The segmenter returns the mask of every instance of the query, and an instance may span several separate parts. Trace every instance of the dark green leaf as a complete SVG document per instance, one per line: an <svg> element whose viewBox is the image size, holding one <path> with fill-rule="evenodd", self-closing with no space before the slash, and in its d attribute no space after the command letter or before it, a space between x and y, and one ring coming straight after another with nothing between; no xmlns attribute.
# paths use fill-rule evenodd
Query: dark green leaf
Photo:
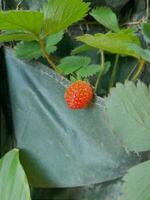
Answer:
<svg viewBox="0 0 150 200"><path fill-rule="evenodd" d="M142 30L143 34L146 40L146 41L150 43L150 24L149 23L145 23L144 25L143 23Z"/></svg>
<svg viewBox="0 0 150 200"><path fill-rule="evenodd" d="M120 29L118 23L118 21L116 15L110 8L104 7L97 7L96 9L92 10L93 11L89 14L92 16L96 19L96 20L107 28L115 32L118 32Z"/></svg>
<svg viewBox="0 0 150 200"><path fill-rule="evenodd" d="M126 81L125 85L123 85L118 83L115 88L112 89L109 96L106 99L106 109L112 129L117 136L125 147L132 151L146 151L150 149L150 88L147 88L147 87L144 83L140 82L137 83L137 87L134 83Z"/></svg>
<svg viewBox="0 0 150 200"><path fill-rule="evenodd" d="M149 200L150 198L150 161L147 161L134 167L129 170L127 175L124 178L125 184L124 182L123 190L123 194L121 200Z"/></svg>
<svg viewBox="0 0 150 200"><path fill-rule="evenodd" d="M28 31L37 34L39 34L41 31L43 20L43 14L41 12L35 11L8 11L2 12L1 10L0 15L0 30L11 30Z"/></svg>
<svg viewBox="0 0 150 200"><path fill-rule="evenodd" d="M89 57L81 56L68 56L70 57L66 57L61 60L59 66L58 66L62 71L65 75L69 74L74 72L82 67L86 66L90 64L91 60Z"/></svg>
<svg viewBox="0 0 150 200"><path fill-rule="evenodd" d="M31 200L30 196L30 192L26 176L22 167L19 160L19 151L16 149L14 149L6 154L0 161L0 199L3 200Z"/></svg>
<svg viewBox="0 0 150 200"><path fill-rule="evenodd" d="M89 3L85 3L81 1L83 0L73 0L70 2L67 0L59 1L61 0L49 0L48 3L49 4L44 5L43 10L45 19L44 28L44 34L47 35L56 33L66 29L69 26L73 23L79 21L77 20L81 20L86 14L88 10Z"/></svg>

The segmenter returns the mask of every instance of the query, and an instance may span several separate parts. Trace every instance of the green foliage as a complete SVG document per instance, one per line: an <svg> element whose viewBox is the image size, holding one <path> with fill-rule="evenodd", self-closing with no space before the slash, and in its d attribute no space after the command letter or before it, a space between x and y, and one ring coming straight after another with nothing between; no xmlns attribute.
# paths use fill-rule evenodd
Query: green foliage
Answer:
<svg viewBox="0 0 150 200"><path fill-rule="evenodd" d="M90 64L91 60L89 57L83 56L68 56L70 57L66 57L61 60L59 65L57 66L60 68L64 75L67 75L76 71L82 67L88 66Z"/></svg>
<svg viewBox="0 0 150 200"><path fill-rule="evenodd" d="M79 78L86 78L94 75L100 71L100 66L95 64L90 64L92 65L85 66L81 68L77 71L77 74Z"/></svg>
<svg viewBox="0 0 150 200"><path fill-rule="evenodd" d="M101 68L100 66L95 64L90 64L92 65L85 66L79 69L77 72L78 77L85 78L87 78L94 75L99 72L100 72ZM111 65L110 62L106 62L105 65L105 70L103 74L103 75L108 72L109 69Z"/></svg>
<svg viewBox="0 0 150 200"><path fill-rule="evenodd" d="M118 20L115 13L109 8L107 7L97 7L96 9L92 10L93 11L89 14L92 16L100 23L106 27L107 28L115 32L118 32L120 29L118 24Z"/></svg>
<svg viewBox="0 0 150 200"><path fill-rule="evenodd" d="M14 50L15 50L15 54L19 59L30 60L34 58L39 58L42 54L39 43L35 41L31 41L33 42L21 42L17 44Z"/></svg>
<svg viewBox="0 0 150 200"><path fill-rule="evenodd" d="M134 167L129 170L127 175L123 178L125 182L123 188L123 194L121 200L150 200L150 187L149 189L150 183L150 161L147 161Z"/></svg>
<svg viewBox="0 0 150 200"><path fill-rule="evenodd" d="M96 49L90 46L85 44L86 45L82 45L78 47L77 47L74 49L73 49L71 54L74 55L84 52L89 50L93 50Z"/></svg>
<svg viewBox="0 0 150 200"><path fill-rule="evenodd" d="M143 34L146 41L150 43L150 24L149 23L145 23L144 25L143 23L142 30Z"/></svg>
<svg viewBox="0 0 150 200"><path fill-rule="evenodd" d="M67 0L49 0L48 3L49 4L44 5L43 9L44 15L44 34L48 35L51 34L64 30L73 23L74 23L82 19L86 14L89 8L89 3L83 3L82 0L73 0L70 2Z"/></svg>
<svg viewBox="0 0 150 200"><path fill-rule="evenodd" d="M60 32L50 35L47 37L46 37L45 41L46 39L45 43L47 52L49 53L51 51L49 49L53 46L54 46L59 42L60 42L63 37L63 33L64 34L62 30L61 32Z"/></svg>
<svg viewBox="0 0 150 200"><path fill-rule="evenodd" d="M132 151L140 152L141 151L146 151L150 149L150 94L150 88L146 88L148 87L143 83L139 81L136 86L134 83L126 81L124 85L118 83L115 88L112 89L109 96L106 99L106 111L108 115L110 124L114 132L120 140L125 147Z"/></svg>
<svg viewBox="0 0 150 200"><path fill-rule="evenodd" d="M0 15L0 30L10 30L27 31L35 34L39 34L41 31L42 26L43 22L43 15L41 12L35 11L8 11L2 12L1 10Z"/></svg>
<svg viewBox="0 0 150 200"><path fill-rule="evenodd" d="M22 167L19 160L19 151L16 149L14 149L6 154L0 161L0 199L3 200L31 200L30 196L30 192L26 176Z"/></svg>
<svg viewBox="0 0 150 200"><path fill-rule="evenodd" d="M66 57L61 60L59 65L58 66L61 70L64 75L67 75L75 73L77 77L77 79L87 78L94 75L99 72L100 72L101 68L100 65L95 64L91 64L90 65L91 61L90 57L82 56L68 56L70 57ZM111 65L110 62L106 62L105 64L105 68L104 75L108 71Z"/></svg>
<svg viewBox="0 0 150 200"><path fill-rule="evenodd" d="M140 44L139 40L136 35L134 35L133 31L126 29L128 30L123 30L117 33L113 33L103 34L99 33L94 35L95 36L87 34L83 36L77 37L77 40L81 41L93 47L107 51L113 53L127 55L132 56L139 59L142 57L144 59L148 61L150 61L150 58L147 52L144 51L150 51L140 48L139 44Z"/></svg>
<svg viewBox="0 0 150 200"><path fill-rule="evenodd" d="M16 45L15 49L15 53L17 57L21 59L30 60L34 58L36 58L36 59L40 57L41 55L42 57L42 51L40 45L37 41L33 41L31 42L21 42ZM48 36L45 41L45 48L48 54L51 53L52 53L58 48L55 45L61 40L63 36L63 32L58 32L60 33L57 33L53 35Z"/></svg>
<svg viewBox="0 0 150 200"><path fill-rule="evenodd" d="M59 66L58 66L61 70L64 75L67 75L75 73L77 77L77 79L79 79L87 78L96 74L99 72L100 72L101 68L100 65L96 64L89 64L91 63L91 59L89 57L83 56L68 56L70 57L66 57L61 60ZM106 62L105 65L105 69L104 74L107 73L111 65L111 63L110 62ZM77 80L73 78L72 78L70 79L73 80Z"/></svg>
<svg viewBox="0 0 150 200"><path fill-rule="evenodd" d="M19 40L26 41L30 41L35 40L35 36L34 38L33 34L29 33L21 32L5 32L1 34L0 35L0 42L5 42L14 41L12 40L17 41L21 41Z"/></svg>

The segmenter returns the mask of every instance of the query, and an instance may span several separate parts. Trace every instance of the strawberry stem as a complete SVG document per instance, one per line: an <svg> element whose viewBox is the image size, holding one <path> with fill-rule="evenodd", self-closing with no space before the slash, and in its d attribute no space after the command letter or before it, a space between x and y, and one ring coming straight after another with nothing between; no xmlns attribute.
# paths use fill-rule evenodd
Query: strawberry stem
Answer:
<svg viewBox="0 0 150 200"><path fill-rule="evenodd" d="M100 67L100 71L96 81L95 88L95 92L96 94L99 85L101 81L105 68L105 64L104 55L104 51L102 50L100 50L100 58L101 62Z"/></svg>
<svg viewBox="0 0 150 200"><path fill-rule="evenodd" d="M134 75L132 79L132 81L135 81L137 79L144 67L145 61L143 60L141 60L139 64L138 70L137 71Z"/></svg>
<svg viewBox="0 0 150 200"><path fill-rule="evenodd" d="M119 54L117 54L115 58L115 61L113 69L109 83L109 90L112 86L113 87L114 84L116 80L116 76L118 63L119 59Z"/></svg>

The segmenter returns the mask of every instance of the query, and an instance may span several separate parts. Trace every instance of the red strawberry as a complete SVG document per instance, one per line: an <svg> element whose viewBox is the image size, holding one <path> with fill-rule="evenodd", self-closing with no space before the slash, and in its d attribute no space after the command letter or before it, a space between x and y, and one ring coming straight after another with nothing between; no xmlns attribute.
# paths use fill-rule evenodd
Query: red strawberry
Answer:
<svg viewBox="0 0 150 200"><path fill-rule="evenodd" d="M87 107L90 103L93 97L93 90L90 84L84 81L79 81L81 80L77 81L70 85L67 89L64 96L67 103L69 107L69 108L74 109L81 109Z"/></svg>

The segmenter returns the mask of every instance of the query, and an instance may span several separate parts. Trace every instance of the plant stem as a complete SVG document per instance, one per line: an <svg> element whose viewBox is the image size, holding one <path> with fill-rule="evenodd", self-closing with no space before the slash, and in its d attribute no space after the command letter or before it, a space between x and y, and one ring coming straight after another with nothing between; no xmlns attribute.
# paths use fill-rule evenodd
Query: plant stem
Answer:
<svg viewBox="0 0 150 200"><path fill-rule="evenodd" d="M119 59L119 54L117 54L115 58L115 62L113 68L112 74L109 82L109 90L112 86L113 87L114 84L116 80L116 76L118 63Z"/></svg>
<svg viewBox="0 0 150 200"><path fill-rule="evenodd" d="M127 77L126 80L129 80L131 76L136 68L138 63L137 63L135 64L131 67L131 68Z"/></svg>
<svg viewBox="0 0 150 200"><path fill-rule="evenodd" d="M149 0L147 0L146 3L147 4L146 7L147 5L146 12L146 20L148 23L149 13Z"/></svg>
<svg viewBox="0 0 150 200"><path fill-rule="evenodd" d="M145 62L144 60L140 60L138 69L136 73L134 75L132 79L132 81L135 81L138 77L142 70L144 66Z"/></svg>
<svg viewBox="0 0 150 200"><path fill-rule="evenodd" d="M105 62L104 57L104 51L102 50L100 50L100 54L101 62L100 67L100 71L96 81L95 88L95 93L96 93L100 82L104 72L105 67L105 63L103 62Z"/></svg>
<svg viewBox="0 0 150 200"><path fill-rule="evenodd" d="M45 48L45 45L44 40L38 37L38 41L40 45L43 55L46 59L52 68L59 74L60 74L60 72L55 64L50 58Z"/></svg>

